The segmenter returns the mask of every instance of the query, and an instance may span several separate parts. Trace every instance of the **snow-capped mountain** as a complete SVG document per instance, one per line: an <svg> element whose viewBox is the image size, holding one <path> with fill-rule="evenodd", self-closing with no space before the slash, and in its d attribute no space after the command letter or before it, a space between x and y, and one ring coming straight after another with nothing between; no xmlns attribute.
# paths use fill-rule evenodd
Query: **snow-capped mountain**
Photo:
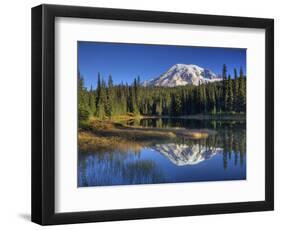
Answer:
<svg viewBox="0 0 281 230"><path fill-rule="evenodd" d="M192 64L175 64L167 71L158 77L143 82L143 86L156 86L169 87L182 86L190 84L198 86L199 84L203 84L222 80L222 78L218 77L216 74L209 70Z"/></svg>
<svg viewBox="0 0 281 230"><path fill-rule="evenodd" d="M178 144L170 143L168 144L163 144L161 145L159 144L152 148L166 157L174 164L178 166L190 165L194 165L209 159L216 155L217 154L223 153L223 149L221 148L210 147L208 148L204 146L202 146L198 144L191 146L189 146L185 144Z"/></svg>

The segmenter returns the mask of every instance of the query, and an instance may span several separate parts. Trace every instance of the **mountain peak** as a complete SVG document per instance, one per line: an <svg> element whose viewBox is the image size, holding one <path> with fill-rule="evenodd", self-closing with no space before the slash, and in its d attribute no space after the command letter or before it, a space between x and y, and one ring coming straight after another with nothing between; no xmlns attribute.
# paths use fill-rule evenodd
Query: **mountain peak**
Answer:
<svg viewBox="0 0 281 230"><path fill-rule="evenodd" d="M174 65L170 68L178 68L176 69L184 68L188 68L201 69L199 68L203 69L197 65L193 64L187 64L179 63Z"/></svg>
<svg viewBox="0 0 281 230"><path fill-rule="evenodd" d="M180 64L176 64L171 67L164 73L158 77L144 82L143 83L144 86L152 86L171 87L182 86L190 84L192 85L196 85L203 84L211 82L219 81L222 79L218 77L211 70L205 69L197 65L193 64L182 64L178 63Z"/></svg>

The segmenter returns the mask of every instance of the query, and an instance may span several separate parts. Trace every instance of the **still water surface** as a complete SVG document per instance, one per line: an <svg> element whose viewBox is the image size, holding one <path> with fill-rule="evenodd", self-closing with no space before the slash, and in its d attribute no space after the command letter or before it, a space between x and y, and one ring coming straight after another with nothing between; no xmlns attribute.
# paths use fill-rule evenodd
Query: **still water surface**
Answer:
<svg viewBox="0 0 281 230"><path fill-rule="evenodd" d="M188 139L183 137L164 141L154 141L152 145L139 147L134 149L122 150L95 152L88 152L78 153L78 187L117 185L142 184L166 183L185 182L211 181L234 180L242 180L246 179L246 123L243 121L229 121L201 120L161 118L162 119L144 119L135 123L127 123L130 125L140 125L144 127L156 127L160 128L183 127L190 129L207 129L214 130L215 134L205 139L195 140Z"/></svg>

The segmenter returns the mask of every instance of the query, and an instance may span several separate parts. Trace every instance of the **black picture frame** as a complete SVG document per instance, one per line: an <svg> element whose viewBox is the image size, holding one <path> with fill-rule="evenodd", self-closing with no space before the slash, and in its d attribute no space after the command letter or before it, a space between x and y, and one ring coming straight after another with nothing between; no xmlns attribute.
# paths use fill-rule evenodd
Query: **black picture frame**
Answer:
<svg viewBox="0 0 281 230"><path fill-rule="evenodd" d="M41 5L32 8L32 212L32 221L42 225L62 224L107 221L185 216L260 211L274 210L274 20L270 19L239 17L192 14L118 9L85 7L54 5ZM265 159L265 201L231 203L227 203L149 208L145 208L99 211L76 212L68 213L55 213L55 62L55 49L54 45L55 29L55 17L62 17L117 20L163 23L184 24L202 25L265 29L265 77L265 98L265 144Z"/></svg>

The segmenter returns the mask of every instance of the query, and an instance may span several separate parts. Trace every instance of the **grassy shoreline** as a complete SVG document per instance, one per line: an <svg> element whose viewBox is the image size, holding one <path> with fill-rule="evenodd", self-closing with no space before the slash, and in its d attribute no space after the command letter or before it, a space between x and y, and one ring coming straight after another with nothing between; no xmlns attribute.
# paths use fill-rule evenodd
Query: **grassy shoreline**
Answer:
<svg viewBox="0 0 281 230"><path fill-rule="evenodd" d="M121 122L129 119L124 116L118 118L110 119L100 119L93 117L88 121L81 124L79 129L78 136L79 149L83 152L92 151L113 151L117 149L121 150L130 149L134 150L139 149L143 146L147 146L152 145L155 141L158 142L164 141L171 140L177 137L182 137L195 140L207 138L209 135L213 135L215 132L211 130L203 129L170 128L150 128L138 126L129 126ZM134 119L135 117L129 116L130 119ZM143 118L137 117L139 119Z"/></svg>
<svg viewBox="0 0 281 230"><path fill-rule="evenodd" d="M109 118L100 119L96 117L92 117L87 121L80 122L79 127L78 138L79 148L82 152L93 151L115 151L116 149L126 151L131 150L136 151L140 149L144 146L149 146L156 142L171 140L177 137L181 137L194 140L205 139L210 135L214 135L216 132L212 130L204 129L169 128L153 128L138 126L130 126L126 124L126 121L135 120L148 119L169 118L192 119L198 119L203 120L205 119L234 120L242 121L246 118L245 114L229 114L209 115L203 114L180 117L154 116L143 116L131 114L126 114L128 115L116 116Z"/></svg>

